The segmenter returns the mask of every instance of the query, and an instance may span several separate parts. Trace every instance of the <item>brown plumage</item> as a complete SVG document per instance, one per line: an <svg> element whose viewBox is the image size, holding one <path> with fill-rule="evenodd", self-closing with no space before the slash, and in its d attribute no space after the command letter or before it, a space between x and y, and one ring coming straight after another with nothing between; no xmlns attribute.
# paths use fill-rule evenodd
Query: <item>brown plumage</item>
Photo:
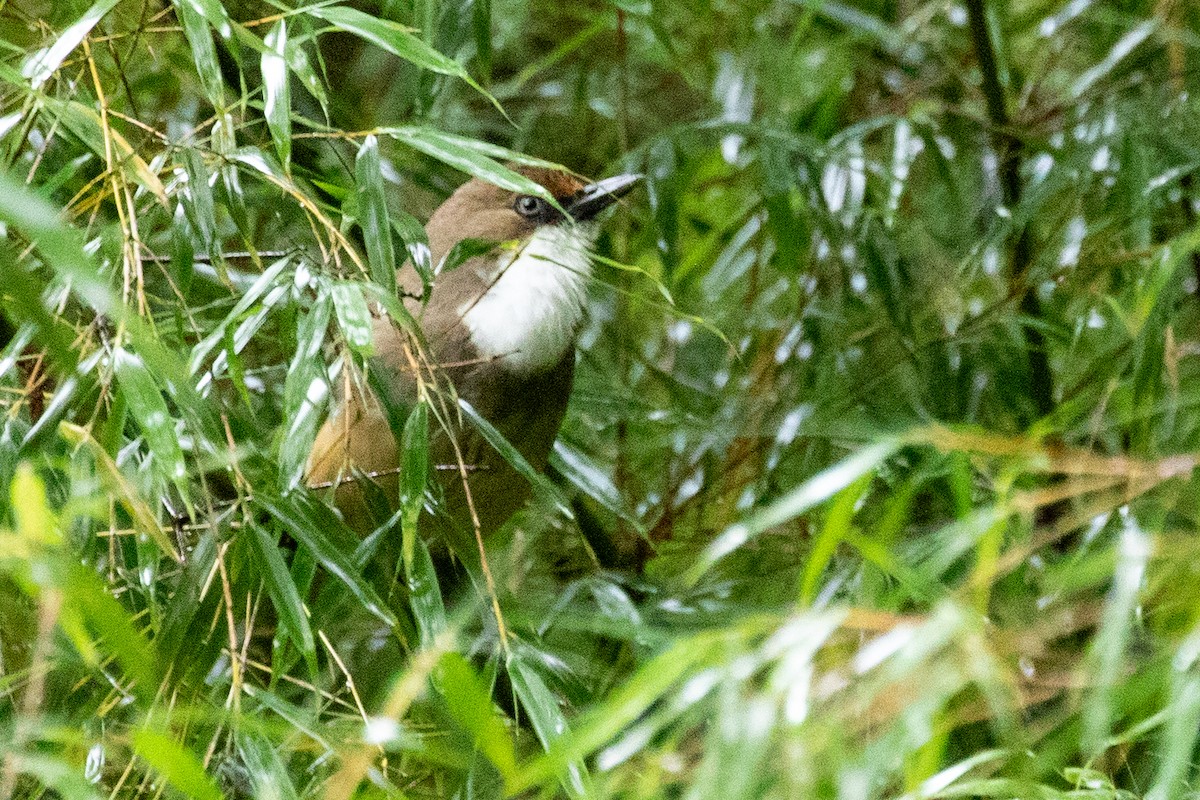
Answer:
<svg viewBox="0 0 1200 800"><path fill-rule="evenodd" d="M435 266L464 238L516 243L516 248L479 256L435 277L427 304L405 299L424 334L424 346L382 314L373 321L375 355L368 367L376 373L369 385L386 388L392 403L409 408L423 395L431 406L430 457L437 465L466 467L466 488L460 469L438 470L450 519L459 531L473 530L476 517L483 534L499 526L528 500L529 484L460 417L453 396L466 400L502 433L535 469L543 470L567 407L574 371L574 342L582 307L589 230L546 204L474 179L460 187L432 216L426 229ZM394 504L398 491L398 448L384 405L362 380L348 389L316 437L307 472L309 486L334 486L335 501L353 528L366 533L380 521L369 516L362 482L370 478ZM523 168L519 171L544 187L582 223L633 186L634 176L609 191L586 186L570 175L545 169ZM398 281L406 295L419 296L422 282L408 263L398 271ZM551 252L533 261L520 254L534 246ZM468 488L475 515L467 502Z"/></svg>

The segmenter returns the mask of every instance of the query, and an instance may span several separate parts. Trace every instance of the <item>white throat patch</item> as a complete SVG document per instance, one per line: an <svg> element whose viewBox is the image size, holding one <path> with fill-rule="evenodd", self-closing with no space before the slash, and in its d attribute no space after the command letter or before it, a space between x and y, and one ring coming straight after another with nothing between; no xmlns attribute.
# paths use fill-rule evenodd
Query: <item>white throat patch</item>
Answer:
<svg viewBox="0 0 1200 800"><path fill-rule="evenodd" d="M564 223L557 225L543 225L537 229L522 248L500 255L489 269L479 268L480 275L491 287L483 296L460 307L459 311L481 358L500 358L508 369L523 375L528 375L554 367L573 344L582 317L591 265L588 250L596 235L595 225Z"/></svg>

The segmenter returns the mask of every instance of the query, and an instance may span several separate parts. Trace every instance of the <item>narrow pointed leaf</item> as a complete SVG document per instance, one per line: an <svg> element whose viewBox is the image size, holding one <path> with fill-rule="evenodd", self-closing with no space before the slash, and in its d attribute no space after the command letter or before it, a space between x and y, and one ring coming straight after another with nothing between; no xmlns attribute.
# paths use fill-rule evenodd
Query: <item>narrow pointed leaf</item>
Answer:
<svg viewBox="0 0 1200 800"><path fill-rule="evenodd" d="M534 665L518 650L509 655L508 668L514 691L544 749L549 752L570 730L557 698L550 690ZM587 769L581 758L572 757L564 764L563 787L571 797L587 797L590 778Z"/></svg>
<svg viewBox="0 0 1200 800"><path fill-rule="evenodd" d="M384 188L378 142L375 136L368 136L359 150L355 165L359 221L362 228L371 275L375 282L393 294L396 290L396 266L391 227Z"/></svg>
<svg viewBox="0 0 1200 800"><path fill-rule="evenodd" d="M261 56L261 69L264 87L264 114L281 163L285 170L289 169L291 152L291 127L290 116L291 104L289 75L286 57L288 44L286 20L279 20L268 33L264 41L266 48Z"/></svg>
<svg viewBox="0 0 1200 800"><path fill-rule="evenodd" d="M302 654L312 670L316 669L315 641L302 600L286 564L273 537L265 530L256 526L250 533L250 542L262 568L261 574L283 627Z"/></svg>
<svg viewBox="0 0 1200 800"><path fill-rule="evenodd" d="M328 293L322 292L307 313L300 316L297 334L297 348L290 365L284 387L284 426L279 447L280 480L287 489L295 488L301 482L310 450L323 414L329 389L324 372L324 365L321 355L329 322L332 314L332 299Z"/></svg>
<svg viewBox="0 0 1200 800"><path fill-rule="evenodd" d="M447 708L458 723L473 736L475 745L489 760L505 780L511 779L515 771L516 757L514 744L504 724L495 712L489 689L459 653L451 652L444 654L439 663L439 685L446 702Z"/></svg>
<svg viewBox="0 0 1200 800"><path fill-rule="evenodd" d="M154 512L100 443L95 440L86 428L63 421L58 427L60 435L73 446L87 446L96 464L101 480L112 497L121 503L134 522L135 527L154 541L166 555L176 561L180 560L173 543L159 524Z"/></svg>
<svg viewBox="0 0 1200 800"><path fill-rule="evenodd" d="M175 736L153 729L144 728L133 731L133 750L184 796L201 800L222 800L223 794L206 771L197 755L182 746Z"/></svg>
<svg viewBox="0 0 1200 800"><path fill-rule="evenodd" d="M274 517L292 536L311 552L318 562L345 585L366 610L390 626L398 624L396 618L362 576L352 559L352 545L344 549L333 541L331 535L350 543L353 537L327 507L308 498L301 492L294 492L286 497L277 497L262 493L255 495L255 502Z"/></svg>
<svg viewBox="0 0 1200 800"><path fill-rule="evenodd" d="M401 439L402 463L399 500L402 511L403 558L407 567L411 568L413 557L413 547L417 537L417 524L423 505L429 469L428 426L428 405L424 402L417 402L406 419Z"/></svg>
<svg viewBox="0 0 1200 800"><path fill-rule="evenodd" d="M201 10L203 4L190 0L178 0L174 4L178 18L191 49L194 63L202 85L210 102L218 108L224 107L224 84L215 47L209 27Z"/></svg>
<svg viewBox="0 0 1200 800"><path fill-rule="evenodd" d="M745 520L729 527L712 541L684 577L688 584L694 584L709 568L726 555L767 530L791 520L830 498L876 467L902 444L899 440L890 439L868 446L819 473L766 507L752 514Z"/></svg>
<svg viewBox="0 0 1200 800"><path fill-rule="evenodd" d="M118 348L114 353L113 364L115 373L126 398L130 412L138 422L145 436L150 452L163 476L178 487L181 492L186 492L186 469L176 430L176 421L172 415L152 374L139 356L123 348Z"/></svg>
<svg viewBox="0 0 1200 800"><path fill-rule="evenodd" d="M521 160L508 156L518 156L515 152L474 140L422 127L407 126L383 129L388 134L407 145L461 171L510 191L542 197L557 206L557 202L543 186L503 165L500 160L514 160L524 164ZM538 162L539 166L558 167L550 162Z"/></svg>
<svg viewBox="0 0 1200 800"><path fill-rule="evenodd" d="M535 492L553 503L559 512L572 519L573 514L565 498L556 486L543 475L533 468L514 446L487 420L480 415L467 401L460 398L459 405L469 420L495 450L523 477L531 484Z"/></svg>
<svg viewBox="0 0 1200 800"><path fill-rule="evenodd" d="M38 51L28 58L22 68L22 74L29 79L32 88L37 89L57 70L64 60L83 40L99 21L116 5L118 0L97 0L79 19L60 34L53 44Z"/></svg>
<svg viewBox="0 0 1200 800"><path fill-rule="evenodd" d="M347 282L337 282L332 285L330 292L341 332L347 343L354 351L364 356L369 356L373 353L372 336L372 319L369 308L359 284Z"/></svg>
<svg viewBox="0 0 1200 800"><path fill-rule="evenodd" d="M433 271L432 258L427 236L425 229L417 219L401 210L391 215L391 220L393 227L400 236L403 242L409 258L409 262L419 274L427 290L433 279Z"/></svg>

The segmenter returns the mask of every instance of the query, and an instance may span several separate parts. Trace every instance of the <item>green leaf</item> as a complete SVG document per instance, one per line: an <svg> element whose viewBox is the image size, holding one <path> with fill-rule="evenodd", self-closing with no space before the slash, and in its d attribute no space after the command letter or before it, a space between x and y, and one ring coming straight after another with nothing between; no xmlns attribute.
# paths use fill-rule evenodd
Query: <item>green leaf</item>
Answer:
<svg viewBox="0 0 1200 800"><path fill-rule="evenodd" d="M832 559L838 547L849 535L855 508L869 488L873 473L869 470L836 495L828 511L824 524L814 542L803 572L800 589L800 601L802 605L810 605L815 597L819 579Z"/></svg>
<svg viewBox="0 0 1200 800"><path fill-rule="evenodd" d="M1123 35L1113 46L1106 56L1076 79L1069 89L1071 95L1078 101L1096 84L1113 73L1118 64L1126 58L1160 27L1156 19L1149 19L1135 26Z"/></svg>
<svg viewBox="0 0 1200 800"><path fill-rule="evenodd" d="M555 443L549 461L551 468L577 490L585 494L605 509L621 519L640 535L646 534L646 528L634 509L630 508L611 478L597 462L571 443L559 438Z"/></svg>
<svg viewBox="0 0 1200 800"><path fill-rule="evenodd" d="M260 60L264 91L264 114L281 163L286 171L290 169L291 143L291 125L290 116L291 104L289 76L286 55L288 47L286 21L281 19L270 30L264 40L265 48Z"/></svg>
<svg viewBox="0 0 1200 800"><path fill-rule="evenodd" d="M360 148L355 163L358 214L367 250L368 262L373 280L389 292L396 293L396 267L389 214L384 189L378 142L375 136L367 136Z"/></svg>
<svg viewBox="0 0 1200 800"><path fill-rule="evenodd" d="M0 294L0 307L9 319L22 326L18 335L14 340L26 339L20 348L27 347L35 336L40 345L46 348L48 360L60 373L69 376L68 381L75 379L74 374L78 365L79 355L73 344L74 335L72 329L58 315L50 313L43 298L45 286L42 281L21 267L14 264L7 268L4 278L4 292ZM23 350L10 349L11 358L5 359L3 374L8 372ZM55 400L65 387L61 385ZM4 213L0 207L0 217Z"/></svg>
<svg viewBox="0 0 1200 800"><path fill-rule="evenodd" d="M492 17L491 0L476 0L472 4L472 24L477 57L485 86L490 84L492 72Z"/></svg>
<svg viewBox="0 0 1200 800"><path fill-rule="evenodd" d="M39 102L47 113L61 121L64 127L77 137L96 155L103 159L111 158L113 168L122 170L130 183L146 188L165 207L168 203L164 186L156 173L141 155L119 131L106 124L98 112L89 106L73 100L62 100L52 97L44 97ZM47 205L43 198L38 197L38 203L29 211L38 216ZM14 186L19 186L12 178L0 172L0 179ZM53 210L52 216L57 218L60 212Z"/></svg>
<svg viewBox="0 0 1200 800"><path fill-rule="evenodd" d="M404 329L415 335L419 335L420 327L396 294L387 292L374 283L361 284L361 289L368 295L371 301L378 303L393 321Z"/></svg>
<svg viewBox="0 0 1200 800"><path fill-rule="evenodd" d="M873 470L903 443L897 439L887 439L863 448L811 478L768 506L751 514L748 518L727 528L711 542L684 576L685 584L692 585L719 560L762 533L797 517L843 490L869 471Z"/></svg>
<svg viewBox="0 0 1200 800"><path fill-rule="evenodd" d="M38 51L27 58L22 68L22 75L29 79L32 88L37 89L57 70L67 56L77 47L100 20L117 4L118 0L97 0L78 20L62 32L53 44Z"/></svg>
<svg viewBox="0 0 1200 800"><path fill-rule="evenodd" d="M16 534L26 540L32 550L35 544L60 544L62 540L62 533L56 516L49 505L44 484L28 461L23 461L18 465L10 487L10 497L11 507L16 523Z"/></svg>
<svg viewBox="0 0 1200 800"><path fill-rule="evenodd" d="M507 782L515 774L516 760L514 744L503 722L495 712L490 692L464 658L456 652L448 652L443 655L439 663L438 684L446 703L447 710L462 727L473 736L474 744L488 759Z"/></svg>
<svg viewBox="0 0 1200 800"><path fill-rule="evenodd" d="M119 131L113 128L94 108L74 100L62 100L47 97L41 101L49 112L62 121L63 125L88 146L90 150L102 159L110 159L114 167L123 171L128 180L152 193L162 206L167 207L169 203L165 188L157 174L149 165L143 157Z"/></svg>
<svg viewBox="0 0 1200 800"><path fill-rule="evenodd" d="M113 355L113 368L132 414L145 435L147 444L159 470L166 480L175 484L181 494L187 495L186 469L176 430L176 421L172 415L153 376L139 356L123 348L117 348Z"/></svg>
<svg viewBox="0 0 1200 800"><path fill-rule="evenodd" d="M197 800L222 800L223 795L213 780L206 772L199 757L181 745L175 736L149 728L140 728L133 732L132 739L134 752L161 775L169 783L185 796Z"/></svg>
<svg viewBox="0 0 1200 800"><path fill-rule="evenodd" d="M323 82L311 65L306 51L299 42L291 41L286 48L286 56L289 67L299 79L302 85L319 103L323 112L328 118L328 100Z"/></svg>
<svg viewBox="0 0 1200 800"><path fill-rule="evenodd" d="M191 48L193 60L202 85L209 100L218 109L225 107L224 85L216 50L203 10L207 9L212 13L208 7L214 5L220 8L220 4L213 3L209 0L173 0L174 9ZM218 20L224 14L223 10L217 16Z"/></svg>
<svg viewBox="0 0 1200 800"><path fill-rule="evenodd" d="M224 5L218 0L181 0L175 4L177 8L182 6L191 10L208 23L218 34L223 39L229 39L233 35L234 25Z"/></svg>
<svg viewBox="0 0 1200 800"><path fill-rule="evenodd" d="M360 285L352 282L335 282L329 288L341 332L349 347L361 356L369 356L373 354L372 317Z"/></svg>
<svg viewBox="0 0 1200 800"><path fill-rule="evenodd" d="M436 639L448 627L441 586L428 548L423 539L417 537L413 544L413 556L406 568L406 583L410 596L410 604L420 637L421 647L427 649L433 647Z"/></svg>
<svg viewBox="0 0 1200 800"><path fill-rule="evenodd" d="M184 211L200 239L206 246L210 254L215 257L219 255L213 252L220 249L216 234L217 226L212 188L209 182L209 173L199 152L192 148L186 148L181 155L187 177L186 192L190 202L182 203ZM217 257L213 264L220 270L221 260Z"/></svg>
<svg viewBox="0 0 1200 800"><path fill-rule="evenodd" d="M436 273L440 274L454 270L470 259L489 254L497 249L498 243L494 241L474 238L464 238L456 242L437 267Z"/></svg>
<svg viewBox="0 0 1200 800"><path fill-rule="evenodd" d="M283 627L306 660L311 672L315 673L317 668L315 642L302 599L274 539L261 527L253 526L249 536L251 545L260 564L262 577Z"/></svg>
<svg viewBox="0 0 1200 800"><path fill-rule="evenodd" d="M14 770L34 778L52 789L57 797L61 797L65 800L99 800L100 796L78 769L68 763L61 757L28 752L9 751L10 763Z"/></svg>
<svg viewBox="0 0 1200 800"><path fill-rule="evenodd" d="M564 736L570 734L570 727L559 705L558 698L551 692L534 665L525 656L521 648L515 648L508 656L507 667L514 691L544 749L548 752ZM564 766L563 787L571 797L586 797L589 793L590 776L582 758L568 758Z"/></svg>
<svg viewBox="0 0 1200 800"><path fill-rule="evenodd" d="M321 291L309 311L299 316L297 324L297 349L290 364L284 387L284 425L279 446L280 481L289 491L300 485L319 424L321 423L329 389L325 376L324 364L321 354L334 303L329 292Z"/></svg>
<svg viewBox="0 0 1200 800"><path fill-rule="evenodd" d="M183 570L176 583L169 602L166 607L156 642L165 664L172 665L182 649L189 629L199 610L203 597L203 590L215 564L217 549L215 534L210 531L202 534L189 554ZM193 653L187 651L181 656L185 659L193 657Z"/></svg>
<svg viewBox="0 0 1200 800"><path fill-rule="evenodd" d="M1123 682L1122 667L1134 626L1138 621L1138 604L1152 550L1152 541L1131 511L1124 515L1124 524L1118 542L1112 588L1104 608L1099 627L1089 643L1087 657L1091 688L1083 706L1081 748L1086 753L1100 753L1117 714L1118 689Z"/></svg>
<svg viewBox="0 0 1200 800"><path fill-rule="evenodd" d="M513 151L483 142L422 127L406 126L380 129L381 133L389 135L409 146L444 163L505 190L542 197L559 209L558 203L546 189L536 182L505 166L500 160L507 160L519 163L532 163L538 166L566 171L559 165L525 157Z"/></svg>
<svg viewBox="0 0 1200 800"><path fill-rule="evenodd" d="M1200 734L1200 677L1197 673L1195 660L1200 650L1200 637L1194 628L1177 650L1172 660L1171 695L1164 705L1169 714L1159 742L1158 772L1154 785L1147 793L1147 797L1170 797L1186 793L1189 776L1192 770L1192 754Z"/></svg>
<svg viewBox="0 0 1200 800"><path fill-rule="evenodd" d="M291 263L291 259L286 257L277 261L257 277L227 315L211 329L210 333L194 346L188 360L188 372L196 374L211 351L223 343L231 327L238 324L233 336L233 349L239 353L266 320L267 312L272 304L269 299L287 282L280 279L283 272ZM202 377L197 388L203 391L218 372L223 356L218 355L209 373ZM247 320L246 313L261 300L263 305Z"/></svg>
<svg viewBox="0 0 1200 800"><path fill-rule="evenodd" d="M423 505L429 469L428 422L428 407L425 401L416 404L408 414L401 437L401 449L402 457L399 501L402 511L403 561L411 571L414 543L417 539L417 525Z"/></svg>
<svg viewBox="0 0 1200 800"><path fill-rule="evenodd" d="M553 504L559 512L571 519L575 518L567 501L558 488L543 475L533 468L508 440L466 400L460 398L458 402L465 415L491 446L523 477L530 483L536 493Z"/></svg>
<svg viewBox="0 0 1200 800"><path fill-rule="evenodd" d="M273 692L259 689L248 683L245 687L246 694L286 722L289 727L302 734L327 752L333 752L334 746L325 736L328 728L324 720L317 719L311 709L306 709L293 705Z"/></svg>
<svg viewBox="0 0 1200 800"><path fill-rule="evenodd" d="M236 737L238 751L244 764L252 786L254 800L299 800L299 795L288 771L286 763L280 755L278 742L264 736L238 730Z"/></svg>
<svg viewBox="0 0 1200 800"><path fill-rule="evenodd" d="M93 571L81 565L72 564L63 583L65 605L81 616L91 631L102 641L104 654L114 658L132 684L132 692L145 703L151 702L159 690L162 678L156 652L150 641L135 625L128 612Z"/></svg>
<svg viewBox="0 0 1200 800"><path fill-rule="evenodd" d="M434 274L431 253L426 232L423 225L413 216L401 210L391 216L391 220L393 227L400 236L408 253L409 261L422 279L426 296L433 279Z"/></svg>
<svg viewBox="0 0 1200 800"><path fill-rule="evenodd" d="M87 446L99 473L98 477L111 497L121 503L133 521L136 529L151 539L167 557L178 562L180 555L175 552L174 544L159 525L157 517L146 501L121 471L111 456L86 428L65 421L58 424L58 431L62 438L74 447Z"/></svg>
<svg viewBox="0 0 1200 800"><path fill-rule="evenodd" d="M390 626L396 626L397 620L356 568L351 557L354 537L326 506L311 499L301 490L282 497L275 497L263 492L256 493L254 501L285 527L288 533L310 551L320 564L345 585L366 610ZM349 544L343 549L330 537L334 536Z"/></svg>
<svg viewBox="0 0 1200 800"><path fill-rule="evenodd" d="M466 70L457 62L441 53L413 34L412 29L391 21L374 17L350 7L337 5L306 8L308 14L327 21L339 29L353 34L423 69L459 78L478 91L498 109L499 105L493 97L474 81Z"/></svg>

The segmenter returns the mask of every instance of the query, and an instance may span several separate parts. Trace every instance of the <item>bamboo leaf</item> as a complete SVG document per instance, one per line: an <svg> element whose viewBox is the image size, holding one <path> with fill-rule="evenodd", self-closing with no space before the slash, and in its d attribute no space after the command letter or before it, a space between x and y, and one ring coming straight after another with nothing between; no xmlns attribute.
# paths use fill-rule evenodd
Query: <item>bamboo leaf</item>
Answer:
<svg viewBox="0 0 1200 800"><path fill-rule="evenodd" d="M370 356L373 352L372 317L360 285L349 282L335 282L330 287L330 293L342 335L351 349L363 356Z"/></svg>
<svg viewBox="0 0 1200 800"><path fill-rule="evenodd" d="M321 355L334 301L329 293L321 292L311 308L299 318L297 326L297 349L290 364L284 386L284 426L279 446L280 479L284 487L290 490L300 485L312 445L325 408L329 389L324 373L324 366Z"/></svg>
<svg viewBox="0 0 1200 800"><path fill-rule="evenodd" d="M86 622L88 628L103 644L105 654L113 656L131 685L131 692L144 703L150 704L158 691L162 681L157 654L149 640L135 624L126 610L110 592L93 571L81 565L72 564L64 577L63 587L65 603Z"/></svg>
<svg viewBox="0 0 1200 800"><path fill-rule="evenodd" d="M447 618L440 583L428 548L423 540L418 537L413 543L413 555L410 563L406 568L406 580L410 595L410 604L420 637L422 648L432 647L435 641L447 628Z"/></svg>
<svg viewBox="0 0 1200 800"><path fill-rule="evenodd" d="M112 496L116 498L130 515L137 529L152 539L166 555L176 561L180 560L173 543L162 529L154 512L122 473L117 465L104 449L85 428L63 421L59 426L60 435L73 446L86 445L96 463L102 479Z"/></svg>
<svg viewBox="0 0 1200 800"><path fill-rule="evenodd" d="M353 548L344 549L334 541L333 536L348 542L353 537L325 506L304 496L303 492L294 492L284 497L274 497L262 492L256 495L255 502L273 517L298 541L311 552L320 564L345 585L366 610L388 625L395 627L397 620L356 568L349 551Z"/></svg>
<svg viewBox="0 0 1200 800"><path fill-rule="evenodd" d="M189 651L180 656L189 629L196 617L203 599L203 590L216 562L217 544L214 534L210 532L202 535L190 553L163 615L156 643L165 664L170 665L175 663L177 658L191 658L195 654Z"/></svg>
<svg viewBox="0 0 1200 800"><path fill-rule="evenodd" d="M299 79L301 84L318 102L327 117L328 115L328 99L323 82L310 63L307 52L297 40L289 42L285 53L289 67Z"/></svg>
<svg viewBox="0 0 1200 800"><path fill-rule="evenodd" d="M57 70L64 60L83 40L103 17L117 4L118 0L97 0L77 21L63 31L53 44L38 51L26 59L21 71L23 76L29 79L31 87L36 90Z"/></svg>
<svg viewBox="0 0 1200 800"><path fill-rule="evenodd" d="M549 752L562 738L570 733L570 728L557 699L542 679L535 666L523 656L523 650L517 649L510 654L507 665L515 694L528 715L535 732L543 748ZM586 797L589 793L590 776L582 758L567 759L562 780L563 789L572 797Z"/></svg>
<svg viewBox="0 0 1200 800"><path fill-rule="evenodd" d="M97 800L101 797L78 770L67 764L63 759L53 756L27 752L11 752L13 768L18 772L34 778L50 787L65 800Z"/></svg>
<svg viewBox="0 0 1200 800"><path fill-rule="evenodd" d="M750 515L745 521L734 524L717 536L708 546L684 578L687 584L693 584L719 560L765 531L789 521L832 497L878 465L901 445L899 440L885 440L864 448L818 474L766 507Z"/></svg>
<svg viewBox="0 0 1200 800"><path fill-rule="evenodd" d="M531 163L550 169L565 169L552 163L520 157L517 153L497 146L423 127L407 126L380 129L382 133L389 135L409 146L468 174L509 191L541 197L559 207L552 195L541 185L505 166L499 159L515 161L519 163Z"/></svg>
<svg viewBox="0 0 1200 800"><path fill-rule="evenodd" d="M312 673L317 670L315 641L301 597L274 539L263 528L255 526L250 532L250 542L262 568L261 574L283 627L293 642L298 646Z"/></svg>
<svg viewBox="0 0 1200 800"><path fill-rule="evenodd" d="M411 215L402 210L391 216L391 223L403 242L409 257L409 262L416 270L421 278L426 291L432 282L434 273L430 248L424 226Z"/></svg>
<svg viewBox="0 0 1200 800"><path fill-rule="evenodd" d="M390 293L396 292L396 266L389 215L384 189L378 142L375 136L367 136L360 148L356 159L355 168L359 220L367 250L368 262L373 280Z"/></svg>
<svg viewBox="0 0 1200 800"><path fill-rule="evenodd" d="M410 573L413 567L414 548L417 537L417 525L423 505L429 470L428 405L422 401L413 407L405 421L401 442L402 463L399 500L402 511L402 551L405 564Z"/></svg>
<svg viewBox="0 0 1200 800"><path fill-rule="evenodd" d="M172 415L152 374L138 355L123 348L117 348L113 355L113 368L131 412L145 435L150 452L164 478L175 485L181 493L186 495L186 469L176 430L176 421Z"/></svg>
<svg viewBox="0 0 1200 800"><path fill-rule="evenodd" d="M291 103L288 67L286 57L288 45L286 21L281 19L270 30L264 40L265 48L260 60L264 87L264 113L281 163L286 171L290 170L291 146L291 123L290 119Z"/></svg>
<svg viewBox="0 0 1200 800"><path fill-rule="evenodd" d="M109 151L107 144L112 147L113 166L124 171L131 182L146 189L165 207L169 205L165 188L158 176L142 156L119 131L110 125L106 126L103 118L92 108L74 100L61 100L54 98L45 98L41 101L49 111L62 121L63 125L88 146L91 151L102 159L108 157Z"/></svg>
<svg viewBox="0 0 1200 800"><path fill-rule="evenodd" d="M224 85L219 62L206 17L216 17L219 26L227 29L228 21L223 10L217 11L211 7L221 5L210 0L174 0L173 5L192 52L193 62L208 99L216 108L221 109L225 106ZM228 32L222 31L222 36L228 38Z"/></svg>
<svg viewBox="0 0 1200 800"><path fill-rule="evenodd" d="M530 483L536 493L551 502L561 514L573 520L574 516L566 499L554 484L531 466L528 462L505 437L466 400L459 398L459 406L471 423L491 446L523 477Z"/></svg>
<svg viewBox="0 0 1200 800"><path fill-rule="evenodd" d="M485 97L499 110L499 103L479 85L459 63L439 52L414 34L412 29L386 19L381 19L346 6L331 5L308 7L307 14L327 21L339 29L353 34L421 68L461 79Z"/></svg>
<svg viewBox="0 0 1200 800"><path fill-rule="evenodd" d="M141 728L134 731L132 739L134 751L157 771L169 783L185 796L201 800L222 800L223 794L205 770L199 758L179 743L176 737L160 731L148 728Z"/></svg>
<svg viewBox="0 0 1200 800"><path fill-rule="evenodd" d="M240 731L237 736L237 747L247 770L256 800L299 800L300 796L288 772L287 766L274 741L268 737Z"/></svg>
<svg viewBox="0 0 1200 800"><path fill-rule="evenodd" d="M489 691L464 658L458 653L450 652L443 655L438 666L438 685L446 701L446 707L458 723L473 736L474 744L491 762L506 781L512 779L516 766L516 756L514 744L503 722L494 712Z"/></svg>

